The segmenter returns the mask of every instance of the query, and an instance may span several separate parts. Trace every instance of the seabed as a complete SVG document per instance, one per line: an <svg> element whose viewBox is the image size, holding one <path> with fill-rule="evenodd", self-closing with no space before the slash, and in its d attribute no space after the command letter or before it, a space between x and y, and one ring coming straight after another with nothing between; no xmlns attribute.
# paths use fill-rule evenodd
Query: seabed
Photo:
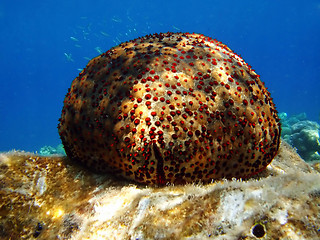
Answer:
<svg viewBox="0 0 320 240"><path fill-rule="evenodd" d="M44 157L29 153L17 151L0 154L0 239L163 239L213 239L217 240L254 239L320 239L320 164L308 165L288 144L282 142L279 153L267 169L255 177L247 180L220 180L207 185L193 184L159 187L144 186L108 175L96 174L70 161L67 157L61 156Z"/></svg>

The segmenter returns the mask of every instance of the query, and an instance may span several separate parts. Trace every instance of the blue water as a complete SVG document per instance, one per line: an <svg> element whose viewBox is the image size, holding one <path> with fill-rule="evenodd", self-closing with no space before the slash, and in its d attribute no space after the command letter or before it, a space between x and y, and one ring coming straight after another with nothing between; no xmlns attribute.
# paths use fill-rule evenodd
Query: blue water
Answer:
<svg viewBox="0 0 320 240"><path fill-rule="evenodd" d="M55 1L51 0L17 1L4 0L0 2L0 67L1 71L0 82L0 152L15 149L30 151L38 150L45 145L56 145L60 143L57 128L64 97L73 80L78 74L80 69L86 66L88 59L96 56L121 42L151 33L172 31L197 32L220 40L243 57L246 62L252 66L261 77L270 91L278 110L290 115L306 112L309 119L319 122L320 106L319 94L320 88L320 0L299 1L273 0L264 1L250 0L218 1L214 0L196 1L166 1L105 1L97 0L93 1L75 0Z"/></svg>

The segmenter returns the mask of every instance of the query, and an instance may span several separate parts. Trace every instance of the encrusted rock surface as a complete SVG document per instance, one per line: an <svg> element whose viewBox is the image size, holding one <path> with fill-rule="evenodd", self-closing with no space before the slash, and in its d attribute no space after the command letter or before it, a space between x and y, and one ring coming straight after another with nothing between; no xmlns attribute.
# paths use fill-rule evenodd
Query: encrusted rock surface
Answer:
<svg viewBox="0 0 320 240"><path fill-rule="evenodd" d="M288 117L286 113L280 113L279 116L281 117L282 129L282 136L284 140L297 149L298 154L307 162L315 162L320 161L320 127L318 123L314 121L308 121L305 113Z"/></svg>
<svg viewBox="0 0 320 240"><path fill-rule="evenodd" d="M192 184L158 187L140 185L107 175L99 175L74 164L65 157L42 157L22 152L0 153L0 239L158 239L218 239L222 240L249 239L298 239L320 239L320 174L306 163L286 144L282 142L279 154L267 168L257 176L246 181L236 180L223 180L208 184Z"/></svg>

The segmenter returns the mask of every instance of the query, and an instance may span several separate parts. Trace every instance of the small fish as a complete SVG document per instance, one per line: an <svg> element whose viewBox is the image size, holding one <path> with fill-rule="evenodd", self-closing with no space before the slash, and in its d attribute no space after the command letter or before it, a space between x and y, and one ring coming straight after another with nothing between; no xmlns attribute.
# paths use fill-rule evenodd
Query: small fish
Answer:
<svg viewBox="0 0 320 240"><path fill-rule="evenodd" d="M177 27L173 25L172 26L175 30L179 31L181 30Z"/></svg>
<svg viewBox="0 0 320 240"><path fill-rule="evenodd" d="M71 40L78 42L79 40L78 39L74 37L70 37Z"/></svg>
<svg viewBox="0 0 320 240"><path fill-rule="evenodd" d="M95 47L95 50L100 54L104 53L103 52L100 47Z"/></svg>
<svg viewBox="0 0 320 240"><path fill-rule="evenodd" d="M117 37L116 36L116 40L120 43L121 43L120 39Z"/></svg>
<svg viewBox="0 0 320 240"><path fill-rule="evenodd" d="M85 27L78 25L76 27L82 30L86 28Z"/></svg>
<svg viewBox="0 0 320 240"><path fill-rule="evenodd" d="M111 36L107 33L102 31L101 31L100 32L101 34L107 37Z"/></svg>
<svg viewBox="0 0 320 240"><path fill-rule="evenodd" d="M81 48L81 45L77 44L76 44L73 46L80 48Z"/></svg>
<svg viewBox="0 0 320 240"><path fill-rule="evenodd" d="M123 21L121 19L117 17L113 17L112 20L112 21L120 23Z"/></svg>
<svg viewBox="0 0 320 240"><path fill-rule="evenodd" d="M67 61L71 62L75 62L74 61L72 58L72 54L71 53L67 54L69 53L64 53L64 54L67 59Z"/></svg>
<svg viewBox="0 0 320 240"><path fill-rule="evenodd" d="M87 36L89 36L89 33L84 30L82 31L83 37L83 39L87 40Z"/></svg>
<svg viewBox="0 0 320 240"><path fill-rule="evenodd" d="M92 59L88 57L83 57L84 59L90 61Z"/></svg>
<svg viewBox="0 0 320 240"><path fill-rule="evenodd" d="M87 30L90 31L91 31L92 22L91 24L90 22L87 26Z"/></svg>

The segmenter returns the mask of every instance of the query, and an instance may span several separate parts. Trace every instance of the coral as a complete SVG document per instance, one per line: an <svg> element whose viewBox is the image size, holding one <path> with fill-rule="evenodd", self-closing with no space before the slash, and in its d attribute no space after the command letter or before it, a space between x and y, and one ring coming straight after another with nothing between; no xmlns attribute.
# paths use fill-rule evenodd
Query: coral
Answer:
<svg viewBox="0 0 320 240"><path fill-rule="evenodd" d="M192 184L159 187L139 185L107 174L96 174L73 163L68 158L59 156L41 157L27 153L13 152L0 154L0 210L0 238L5 239L83 239L137 239L141 240L154 239L172 240L185 239L201 239L230 240L240 239L253 240L259 239L272 240L302 239L307 240L320 239L320 174L301 159L290 146L283 141L278 154L263 172L248 180L221 180L206 185Z"/></svg>
<svg viewBox="0 0 320 240"><path fill-rule="evenodd" d="M320 128L319 124L313 121L307 120L306 114L300 114L292 117L288 117L283 113L279 114L281 119L282 127L282 138L286 141L291 145L297 148L297 151L304 160L309 161L320 161L320 139L319 132Z"/></svg>
<svg viewBox="0 0 320 240"><path fill-rule="evenodd" d="M44 156L48 156L56 154L61 155L65 155L65 152L62 144L60 144L55 148L51 146L45 146L41 147L40 151L39 152L40 155Z"/></svg>
<svg viewBox="0 0 320 240"><path fill-rule="evenodd" d="M152 184L181 183L198 181L207 182L220 178L248 177L262 171L272 160L278 151L280 136L280 124L274 104L267 90L257 74L236 54L225 45L217 41L199 34L179 33L162 33L142 37L122 44L91 60L86 67L72 83L65 99L59 126L59 133L67 154L73 160L82 162L100 171L109 172L143 183Z"/></svg>

